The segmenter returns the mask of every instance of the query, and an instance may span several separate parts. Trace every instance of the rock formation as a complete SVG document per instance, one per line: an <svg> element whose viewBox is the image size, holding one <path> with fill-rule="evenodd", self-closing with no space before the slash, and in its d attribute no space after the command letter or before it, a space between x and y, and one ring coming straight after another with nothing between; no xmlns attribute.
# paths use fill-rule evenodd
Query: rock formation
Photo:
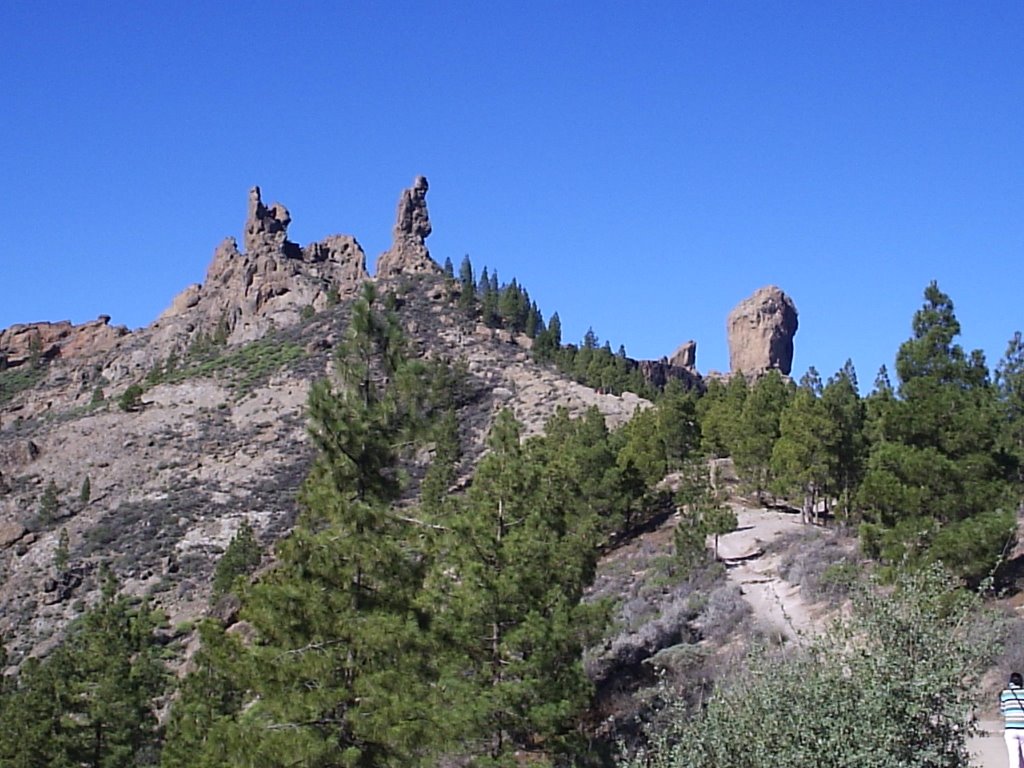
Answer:
<svg viewBox="0 0 1024 768"><path fill-rule="evenodd" d="M696 341L690 340L680 346L667 361L673 366L692 370L696 370Z"/></svg>
<svg viewBox="0 0 1024 768"><path fill-rule="evenodd" d="M431 227L425 199L428 188L427 178L418 175L411 188L403 190L398 205L395 224L393 230L393 242L390 249L378 257L376 269L376 278L391 277L401 274L431 273L436 274L443 270L433 261L425 244L425 238L431 234Z"/></svg>
<svg viewBox="0 0 1024 768"><path fill-rule="evenodd" d="M290 212L281 204L276 202L268 208L262 203L260 187L252 187L249 193L248 215L245 227L244 242L246 252L252 254L260 252L288 252L288 255L294 257L298 255L298 247L287 239L287 228L291 221Z"/></svg>
<svg viewBox="0 0 1024 768"><path fill-rule="evenodd" d="M645 381L659 389L664 388L669 381L674 380L679 381L685 390L695 389L703 392L704 385L702 377L692 368L675 365L668 359L663 357L659 360L640 360L635 363Z"/></svg>
<svg viewBox="0 0 1024 768"><path fill-rule="evenodd" d="M258 186L250 191L247 221L244 228L244 252L240 251L234 238L227 238L216 249L203 285L191 285L175 298L157 322L162 324L179 317L195 332L226 334L231 341L247 341L262 336L271 325L284 326L296 322L307 307L318 311L339 298L354 294L369 277L365 264L365 254L355 238L347 235L334 235L303 248L289 240L287 230L292 218L286 207L280 203L264 206Z"/></svg>
<svg viewBox="0 0 1024 768"><path fill-rule="evenodd" d="M739 303L728 315L727 330L731 372L752 376L757 376L771 369L777 369L784 375L790 374L793 355L793 339L798 327L798 312L791 298L776 286L767 286L759 289L751 296Z"/></svg>
<svg viewBox="0 0 1024 768"><path fill-rule="evenodd" d="M102 314L97 320L74 326L70 321L17 324L0 331L0 359L6 367L16 367L34 359L45 360L82 358L111 349L128 331L126 327L109 325L110 317Z"/></svg>

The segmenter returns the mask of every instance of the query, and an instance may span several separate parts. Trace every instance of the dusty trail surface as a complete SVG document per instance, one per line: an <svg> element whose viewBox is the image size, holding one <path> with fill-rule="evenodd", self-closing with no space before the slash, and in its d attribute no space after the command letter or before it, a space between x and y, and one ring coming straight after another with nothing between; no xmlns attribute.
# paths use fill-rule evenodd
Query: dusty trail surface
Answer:
<svg viewBox="0 0 1024 768"><path fill-rule="evenodd" d="M781 555L764 553L767 546L786 534L798 532L803 528L798 515L732 504L738 523L736 530L719 538L718 548L719 556L728 564L728 578L740 587L759 624L765 632L781 636L791 641L808 636L815 630L812 608L803 598L798 587L787 582L778 575L777 569Z"/></svg>
<svg viewBox="0 0 1024 768"><path fill-rule="evenodd" d="M782 555L764 553L768 545L788 533L801 531L799 515L743 506L734 502L733 507L739 523L735 532L719 537L718 552L728 567L728 577L740 587L762 629L796 642L811 637L822 625L812 605L805 601L798 586L794 586L780 577L777 570ZM969 741L973 768L1006 768L1007 756L1002 737L1001 723L994 720L985 720L980 723L982 733Z"/></svg>

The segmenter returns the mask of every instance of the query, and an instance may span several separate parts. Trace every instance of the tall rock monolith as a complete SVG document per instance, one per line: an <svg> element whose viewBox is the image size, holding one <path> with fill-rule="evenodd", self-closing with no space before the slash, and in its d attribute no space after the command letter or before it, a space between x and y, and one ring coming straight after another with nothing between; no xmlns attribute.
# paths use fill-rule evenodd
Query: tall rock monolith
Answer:
<svg viewBox="0 0 1024 768"><path fill-rule="evenodd" d="M798 312L792 299L776 286L766 286L756 290L754 294L740 302L729 314L727 320L727 332L731 371L749 376L758 376L769 370L775 369L788 376L792 365L795 334L798 328Z"/></svg>

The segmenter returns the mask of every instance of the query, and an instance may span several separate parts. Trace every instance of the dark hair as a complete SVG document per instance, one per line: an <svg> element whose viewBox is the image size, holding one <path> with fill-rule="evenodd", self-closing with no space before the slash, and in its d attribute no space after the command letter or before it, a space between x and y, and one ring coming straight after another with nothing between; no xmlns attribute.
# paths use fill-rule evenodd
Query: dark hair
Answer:
<svg viewBox="0 0 1024 768"><path fill-rule="evenodd" d="M1016 686L1020 687L1024 687L1024 677L1018 672L1013 672L1009 678L1009 683Z"/></svg>

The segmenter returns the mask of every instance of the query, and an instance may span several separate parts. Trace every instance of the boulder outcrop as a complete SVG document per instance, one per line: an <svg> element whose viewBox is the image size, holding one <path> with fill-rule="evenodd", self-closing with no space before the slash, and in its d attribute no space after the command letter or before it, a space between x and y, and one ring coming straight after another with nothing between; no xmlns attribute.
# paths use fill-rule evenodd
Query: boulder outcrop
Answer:
<svg viewBox="0 0 1024 768"><path fill-rule="evenodd" d="M789 375L792 364L795 334L798 328L798 312L792 299L776 286L767 286L759 289L752 295L738 304L729 314L727 320L727 331L731 372L755 377L771 369L779 370L783 375Z"/></svg>
<svg viewBox="0 0 1024 768"><path fill-rule="evenodd" d="M0 331L0 360L8 367L15 367L34 360L45 360L82 358L110 350L128 331L124 326L110 326L110 316L102 315L96 320L74 326L70 321L17 324Z"/></svg>
<svg viewBox="0 0 1024 768"><path fill-rule="evenodd" d="M703 391L704 385L702 377L692 368L675 365L666 357L659 360L640 360L635 363L645 381L658 389L663 389L671 380L678 380L685 390L692 390Z"/></svg>
<svg viewBox="0 0 1024 768"><path fill-rule="evenodd" d="M691 370L696 370L696 352L697 346L695 340L689 340L680 346L667 361L673 366Z"/></svg>
<svg viewBox="0 0 1024 768"><path fill-rule="evenodd" d="M391 248L378 257L376 268L376 278L391 277L401 274L440 273L441 269L431 257L425 243L425 239L432 231L426 204L427 180L424 176L416 176L412 187L403 190L398 204Z"/></svg>

